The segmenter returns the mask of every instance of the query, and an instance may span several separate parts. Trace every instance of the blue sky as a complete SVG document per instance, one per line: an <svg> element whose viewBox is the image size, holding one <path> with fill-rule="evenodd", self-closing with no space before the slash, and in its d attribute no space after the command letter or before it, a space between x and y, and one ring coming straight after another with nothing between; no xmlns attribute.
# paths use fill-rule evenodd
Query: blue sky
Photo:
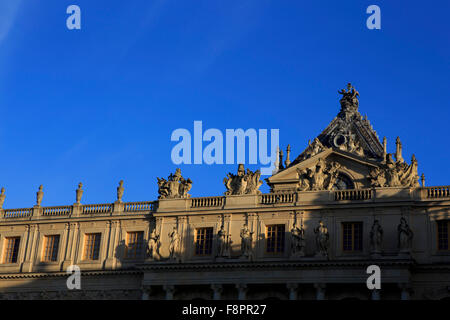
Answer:
<svg viewBox="0 0 450 320"><path fill-rule="evenodd" d="M339 111L339 90L351 81L360 93L360 112L367 115L380 137L387 136L389 152L394 152L396 136L402 139L404 158L409 160L414 152L419 162L419 173L425 173L428 185L450 185L448 127L450 116L450 36L448 20L449 1L407 1L291 1L243 0L168 1L138 0L128 1L46 0L1 0L0 8L0 185L6 188L5 208L33 206L38 185L44 184L44 206L73 204L78 181L84 184L83 203L114 202L118 181L123 178L125 189L124 201L144 201L157 199L156 177L165 177L177 167L171 162L170 153L175 143L170 141L171 132L179 127L193 131L193 120L202 120L204 129L279 129L281 147L291 144L293 159L305 148L308 140L317 136ZM183 176L193 179L192 196L220 195L225 191L222 180L229 171L236 172L236 165L181 165ZM66 25L66 8L73 3L81 7L82 30L67 30ZM366 7L376 3L381 9L381 30L366 29Z"/></svg>

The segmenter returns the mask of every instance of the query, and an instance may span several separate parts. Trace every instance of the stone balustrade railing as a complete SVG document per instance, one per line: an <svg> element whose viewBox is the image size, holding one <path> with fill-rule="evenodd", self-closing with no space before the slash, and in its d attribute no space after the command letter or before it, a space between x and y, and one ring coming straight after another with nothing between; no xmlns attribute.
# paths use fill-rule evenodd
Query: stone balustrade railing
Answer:
<svg viewBox="0 0 450 320"><path fill-rule="evenodd" d="M450 186L440 186L436 187L426 187L422 189L426 190L426 194L427 198L439 198L450 197Z"/></svg>
<svg viewBox="0 0 450 320"><path fill-rule="evenodd" d="M72 211L72 206L59 206L57 207L43 207L42 210L42 215L45 216L63 216L70 215Z"/></svg>
<svg viewBox="0 0 450 320"><path fill-rule="evenodd" d="M354 201L361 200L367 200L372 199L372 189L355 189L353 190L341 190L333 191L334 193L334 200L336 201L351 200L356 200Z"/></svg>
<svg viewBox="0 0 450 320"><path fill-rule="evenodd" d="M297 193L271 193L267 194L261 194L260 197L260 203L263 204L267 204L288 203L293 203L297 201Z"/></svg>
<svg viewBox="0 0 450 320"><path fill-rule="evenodd" d="M157 201L151 201L147 202L129 202L124 204L124 212L137 212L148 211L152 212L156 210L157 205Z"/></svg>
<svg viewBox="0 0 450 320"><path fill-rule="evenodd" d="M184 199L173 199L153 201L121 203L121 202L102 204L76 204L69 206L62 206L44 207L36 206L32 208L10 209L0 209L0 218L9 220L26 218L37 219L60 217L95 216L102 216L107 214L118 215L130 213L143 214L164 212L189 211L193 212L197 209L217 209L256 208L270 205L299 206L311 204L329 204L338 202L359 201L371 201L375 202L394 201L433 201L450 198L450 186L438 186L434 187L404 188L399 187L343 190L331 190L295 192L283 192L255 195L203 197Z"/></svg>
<svg viewBox="0 0 450 320"><path fill-rule="evenodd" d="M221 207L224 205L225 197L223 196L219 196L217 197L207 197L195 198L191 198L191 208L195 208L214 207Z"/></svg>
<svg viewBox="0 0 450 320"><path fill-rule="evenodd" d="M32 208L23 208L19 209L4 209L3 212L3 218L9 219L12 218L21 218L30 217L32 214Z"/></svg>
<svg viewBox="0 0 450 320"><path fill-rule="evenodd" d="M101 214L108 213L112 212L113 206L112 204L93 204L89 205L82 205L82 214Z"/></svg>

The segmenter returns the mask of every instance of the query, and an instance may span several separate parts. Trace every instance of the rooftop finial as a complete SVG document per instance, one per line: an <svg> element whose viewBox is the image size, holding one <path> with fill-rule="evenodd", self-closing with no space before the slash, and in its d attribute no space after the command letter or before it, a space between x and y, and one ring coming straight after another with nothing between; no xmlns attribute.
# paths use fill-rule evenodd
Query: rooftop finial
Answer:
<svg viewBox="0 0 450 320"><path fill-rule="evenodd" d="M357 112L359 104L358 98L359 96L359 92L350 84L352 83L348 83L346 89L343 89L337 92L340 94L342 94L342 98L340 100L341 107L341 111L340 113L341 117L346 116L350 114L351 115L356 112Z"/></svg>

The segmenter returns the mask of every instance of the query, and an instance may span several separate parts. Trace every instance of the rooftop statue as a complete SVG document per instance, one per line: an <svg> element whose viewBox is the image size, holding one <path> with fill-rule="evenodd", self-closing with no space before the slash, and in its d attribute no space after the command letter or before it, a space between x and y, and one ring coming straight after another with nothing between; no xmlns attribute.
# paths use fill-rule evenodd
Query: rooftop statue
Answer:
<svg viewBox="0 0 450 320"><path fill-rule="evenodd" d="M244 165L239 163L237 174L228 173L226 178L224 178L223 182L227 189L224 195L241 195L248 194L252 195L262 193L257 189L264 183L260 179L261 174L259 170L253 172L248 169L245 173Z"/></svg>
<svg viewBox="0 0 450 320"><path fill-rule="evenodd" d="M159 195L158 199L163 199L184 198L189 198L190 196L188 193L192 186L192 181L188 178L189 179L184 179L181 174L181 169L177 168L175 173L169 175L168 180L161 178L157 178L158 182L158 187L159 187L158 191Z"/></svg>
<svg viewBox="0 0 450 320"><path fill-rule="evenodd" d="M403 160L394 162L392 154L387 154L386 163L377 168L371 169L369 179L373 187L419 187L420 185L418 181L419 179L418 170L417 172L418 165L417 161L414 155L413 155L411 160L411 164L409 165Z"/></svg>
<svg viewBox="0 0 450 320"><path fill-rule="evenodd" d="M36 194L36 205L39 206L41 205L43 198L44 193L43 190L43 185L40 185L39 188L38 192Z"/></svg>
<svg viewBox="0 0 450 320"><path fill-rule="evenodd" d="M351 114L355 113L358 109L359 103L358 99L359 93L350 83L347 84L347 89L343 89L337 92L340 94L342 94L342 98L340 99L341 109L341 115ZM345 115L344 118L348 118Z"/></svg>
<svg viewBox="0 0 450 320"><path fill-rule="evenodd" d="M79 204L81 203L81 200L83 193L82 185L81 181L78 185L78 189L76 189L76 203Z"/></svg>

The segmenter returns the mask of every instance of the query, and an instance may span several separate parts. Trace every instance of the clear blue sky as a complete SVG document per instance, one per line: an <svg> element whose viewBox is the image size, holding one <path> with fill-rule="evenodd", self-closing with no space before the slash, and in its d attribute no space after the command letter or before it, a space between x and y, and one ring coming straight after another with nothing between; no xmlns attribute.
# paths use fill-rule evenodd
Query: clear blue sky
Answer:
<svg viewBox="0 0 450 320"><path fill-rule="evenodd" d="M135 0L131 1L75 0L1 0L0 5L0 185L6 188L5 208L33 206L39 184L44 184L44 206L73 204L78 181L84 184L83 203L114 202L118 180L125 180L124 201L144 201L157 199L156 177L165 177L176 168L169 155L175 143L170 141L171 132L178 128L193 129L193 120L202 120L204 129L279 128L282 148L291 143L293 159L305 148L308 140L317 136L339 111L339 90L351 81L360 93L360 112L367 115L380 137L387 136L389 153L395 151L395 137L401 137L405 159L410 160L412 153L418 158L419 173L425 173L428 185L449 185L450 54L449 1L315 1L219 0L173 1ZM181 165L183 176L193 179L192 196L220 195L226 190L222 181L228 171L236 172L236 165ZM82 12L82 30L66 29L66 7L71 4L79 5ZM373 3L381 7L381 30L367 30L365 9Z"/></svg>

